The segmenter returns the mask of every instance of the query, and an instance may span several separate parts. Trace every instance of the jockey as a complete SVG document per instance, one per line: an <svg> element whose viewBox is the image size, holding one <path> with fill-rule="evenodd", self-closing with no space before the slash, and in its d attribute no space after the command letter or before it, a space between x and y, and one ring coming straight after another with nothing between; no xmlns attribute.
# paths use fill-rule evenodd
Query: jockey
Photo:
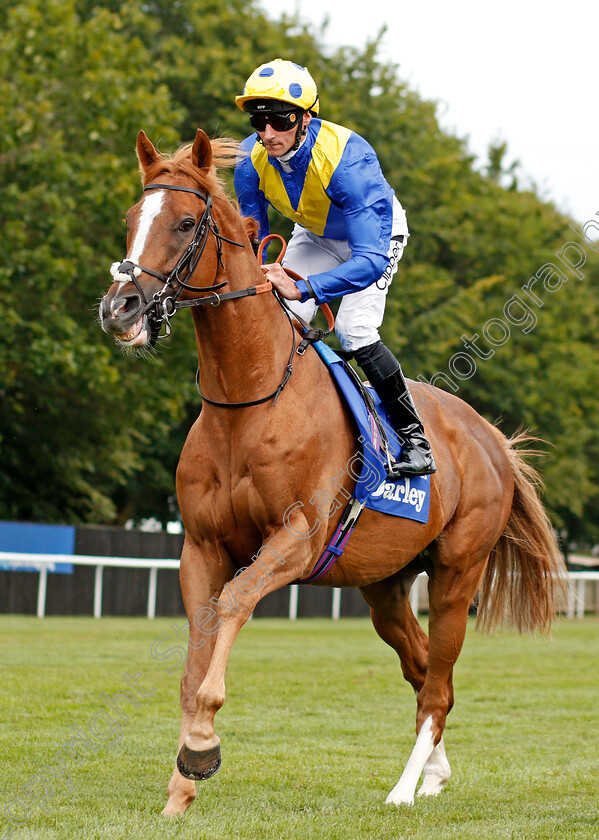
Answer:
<svg viewBox="0 0 599 840"><path fill-rule="evenodd" d="M258 67L247 80L242 95L235 97L236 105L248 114L254 133L240 144L243 154L235 169L235 189L242 214L259 221L261 238L269 234L268 205L296 223L282 264L307 279L294 283L279 264L264 266L267 276L292 311L309 323L315 316L318 305L341 297L335 328L343 350L353 356L386 407L403 450L392 466L391 478L434 473L436 469L431 449L397 360L381 340L378 330L383 320L387 292L409 236L405 212L382 173L375 151L361 136L344 127L319 119L319 98L316 84L307 69L290 61L276 59Z"/></svg>

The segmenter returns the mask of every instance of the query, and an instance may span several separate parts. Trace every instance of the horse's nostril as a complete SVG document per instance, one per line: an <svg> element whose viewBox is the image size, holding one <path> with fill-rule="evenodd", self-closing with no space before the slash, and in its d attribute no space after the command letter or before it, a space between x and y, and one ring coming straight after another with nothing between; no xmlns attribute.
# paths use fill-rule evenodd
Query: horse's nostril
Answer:
<svg viewBox="0 0 599 840"><path fill-rule="evenodd" d="M122 315L130 313L133 311L136 312L140 305L140 300L138 296L129 296L120 302L120 304L115 309L116 313Z"/></svg>
<svg viewBox="0 0 599 840"><path fill-rule="evenodd" d="M101 299L100 305L100 319L102 322L107 320L110 316L110 303L106 296Z"/></svg>
<svg viewBox="0 0 599 840"><path fill-rule="evenodd" d="M103 327L107 332L116 333L124 332L137 321L140 317L143 306L143 301L140 295L135 293L124 295L116 295L113 297L106 296L102 301L100 305L100 316Z"/></svg>
<svg viewBox="0 0 599 840"><path fill-rule="evenodd" d="M114 303L114 312L116 316L131 315L136 315L139 311L141 307L141 299L139 295L128 295L124 298L117 298Z"/></svg>
<svg viewBox="0 0 599 840"><path fill-rule="evenodd" d="M112 301L110 307L111 316L116 319L123 319L137 316L142 306L142 302L141 297L137 294L128 294L130 295L116 297Z"/></svg>

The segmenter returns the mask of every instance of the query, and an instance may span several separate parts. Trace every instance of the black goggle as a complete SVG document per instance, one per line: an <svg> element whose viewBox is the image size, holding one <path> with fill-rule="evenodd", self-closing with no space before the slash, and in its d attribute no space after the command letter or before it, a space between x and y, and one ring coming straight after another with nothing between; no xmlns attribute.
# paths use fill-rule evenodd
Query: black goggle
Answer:
<svg viewBox="0 0 599 840"><path fill-rule="evenodd" d="M255 130L260 132L265 131L267 123L276 131L283 132L288 131L298 126L298 120L300 112L294 111L283 113L254 113L250 115L250 124Z"/></svg>

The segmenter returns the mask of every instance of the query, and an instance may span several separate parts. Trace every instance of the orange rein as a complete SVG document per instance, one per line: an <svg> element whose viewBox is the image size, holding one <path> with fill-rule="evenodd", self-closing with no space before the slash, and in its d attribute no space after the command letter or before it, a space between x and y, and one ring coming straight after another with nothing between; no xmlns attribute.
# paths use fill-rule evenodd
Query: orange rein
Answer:
<svg viewBox="0 0 599 840"><path fill-rule="evenodd" d="M260 243L257 254L257 258L260 265L263 265L263 253L266 246L271 242L277 240L281 246L281 250L274 262L281 263L287 248L287 244L284 238L277 234L270 234L264 237ZM318 305L326 319L329 331L333 331L335 323L334 316L329 306L327 303ZM287 275L295 282L299 280L305 281L305 278L291 270L282 266ZM261 285L256 287L257 294L263 291L268 291L272 288L272 284L263 284L271 288L264 288Z"/></svg>

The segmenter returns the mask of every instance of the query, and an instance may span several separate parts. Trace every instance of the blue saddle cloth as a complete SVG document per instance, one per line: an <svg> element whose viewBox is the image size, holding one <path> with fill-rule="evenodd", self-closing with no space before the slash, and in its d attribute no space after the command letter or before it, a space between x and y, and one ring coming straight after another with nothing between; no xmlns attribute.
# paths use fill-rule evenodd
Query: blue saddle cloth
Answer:
<svg viewBox="0 0 599 840"><path fill-rule="evenodd" d="M394 481L387 478L386 469L386 459L381 450L380 434L376 422L341 358L324 342L315 342L313 346L329 370L342 393L359 429L359 440L362 447L359 461L363 464L353 496L367 508L380 512L425 523L428 521L430 497L430 476L403 477ZM386 427L391 431L392 425L380 400L374 390L366 386L373 400L378 416ZM400 446L395 435L390 431L388 436L390 452L396 459L400 452ZM352 463L349 467L351 473L357 475L356 466Z"/></svg>

